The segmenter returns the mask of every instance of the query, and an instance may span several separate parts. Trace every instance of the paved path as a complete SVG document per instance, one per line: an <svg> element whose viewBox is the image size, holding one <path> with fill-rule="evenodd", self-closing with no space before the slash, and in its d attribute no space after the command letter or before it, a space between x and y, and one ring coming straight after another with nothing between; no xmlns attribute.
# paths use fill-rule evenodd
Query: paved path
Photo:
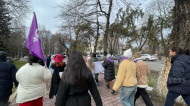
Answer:
<svg viewBox="0 0 190 106"><path fill-rule="evenodd" d="M162 71L164 65L164 61L156 60L158 61L144 61L146 62L148 66L151 71L155 71L159 72Z"/></svg>
<svg viewBox="0 0 190 106"><path fill-rule="evenodd" d="M120 92L119 90L117 95L113 95L111 94L112 90L111 89L107 89L105 82L103 78L103 74L102 72L99 76L100 84L100 86L98 86L99 91L103 102L103 106L123 106L123 105L120 101ZM50 99L48 98L49 90L50 83L49 81L47 88L46 97L45 95L44 100L43 102L44 106L54 106L55 100L55 96L54 99ZM136 106L145 106L141 99L140 99L138 100L137 101ZM18 104L16 104L15 102L10 105L11 106L18 106ZM92 98L92 106L95 106L94 100Z"/></svg>

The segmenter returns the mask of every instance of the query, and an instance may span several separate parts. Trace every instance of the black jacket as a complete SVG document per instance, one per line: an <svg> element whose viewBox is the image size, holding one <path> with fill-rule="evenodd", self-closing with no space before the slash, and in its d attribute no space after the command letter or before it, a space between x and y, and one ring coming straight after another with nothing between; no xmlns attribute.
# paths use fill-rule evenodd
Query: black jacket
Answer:
<svg viewBox="0 0 190 106"><path fill-rule="evenodd" d="M89 78L89 82L85 85L87 86L83 88L80 88L75 86L69 85L65 83L61 80L60 83L56 99L56 101L55 105L58 106L91 106L91 97L88 92L88 90L90 90L92 97L93 97L96 104L96 106L102 106L102 101L96 85L94 80L92 76L90 80Z"/></svg>
<svg viewBox="0 0 190 106"><path fill-rule="evenodd" d="M183 54L181 55L177 55L171 58L173 59L171 61L172 65L169 73L167 82L168 90L171 91L181 94L190 94L190 56L186 55L187 54Z"/></svg>
<svg viewBox="0 0 190 106"><path fill-rule="evenodd" d="M115 79L115 75L114 62L109 61L106 59L103 64L102 64L105 69L104 75L104 79L107 81L111 81L111 80Z"/></svg>
<svg viewBox="0 0 190 106"><path fill-rule="evenodd" d="M16 74L17 70L14 64L7 62L6 63L6 58L0 58L0 100L4 100L8 99L12 92L13 85L13 81L16 87L18 86L18 82L16 80Z"/></svg>
<svg viewBox="0 0 190 106"><path fill-rule="evenodd" d="M51 81L51 85L50 89L49 98L52 99L55 94L56 96L59 85L61 78L60 80L59 72L64 72L64 68L66 67L65 62L63 66L56 67L55 65L52 65L52 67L54 70Z"/></svg>

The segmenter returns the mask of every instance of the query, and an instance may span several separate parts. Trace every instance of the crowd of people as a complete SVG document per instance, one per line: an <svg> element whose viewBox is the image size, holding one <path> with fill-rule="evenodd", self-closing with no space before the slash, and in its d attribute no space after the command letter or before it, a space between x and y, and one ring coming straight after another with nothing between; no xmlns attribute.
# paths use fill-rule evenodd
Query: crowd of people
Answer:
<svg viewBox="0 0 190 106"><path fill-rule="evenodd" d="M99 74L95 72L95 62L97 62L96 54L92 54L92 56L83 56L79 51L74 51L67 55L56 54L48 57L45 65L42 60L36 56L30 54L28 63L23 66L17 71L15 65L6 61L6 52L0 50L0 106L8 106L8 102L9 98L12 93L13 83L17 90L16 102L21 106L43 106L43 98L46 92L46 87L47 81L51 80L51 84L50 88L49 97L51 99L55 97L56 98L55 105L58 106L91 106L91 96L94 99L96 106L102 106L104 101L102 101L100 94L97 87L100 85L98 78ZM104 78L106 82L106 87L112 90L111 94L116 95L118 94L118 91L121 87L120 99L124 106L134 106L137 99L141 96L147 106L153 106L153 105L146 90L148 86L148 80L147 76L150 75L150 71L147 65L141 58L141 52L137 52L133 54L131 49L125 50L120 62L118 72L115 78L115 68L114 61L111 55L105 52L104 54L104 58L101 62L103 68L104 66ZM176 98L181 95L187 104L190 106L190 60L189 51L185 51L178 47L174 47L170 49L171 63L172 65L168 77L167 83L168 91L166 99L165 106L173 106Z"/></svg>

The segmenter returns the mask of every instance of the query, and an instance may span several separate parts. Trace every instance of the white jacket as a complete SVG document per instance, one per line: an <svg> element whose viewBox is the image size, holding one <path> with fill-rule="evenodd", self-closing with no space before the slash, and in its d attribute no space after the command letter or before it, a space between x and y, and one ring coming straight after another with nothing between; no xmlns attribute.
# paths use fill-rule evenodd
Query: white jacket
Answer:
<svg viewBox="0 0 190 106"><path fill-rule="evenodd" d="M51 75L52 75L49 69L47 69L44 67L36 63L34 63L31 65L30 66L28 62L27 64L26 64L20 68L16 74L16 78L19 83L17 90L17 97L16 102L19 103L23 103L37 99L40 97L45 96L46 89L46 85L45 81L49 79L51 79Z"/></svg>

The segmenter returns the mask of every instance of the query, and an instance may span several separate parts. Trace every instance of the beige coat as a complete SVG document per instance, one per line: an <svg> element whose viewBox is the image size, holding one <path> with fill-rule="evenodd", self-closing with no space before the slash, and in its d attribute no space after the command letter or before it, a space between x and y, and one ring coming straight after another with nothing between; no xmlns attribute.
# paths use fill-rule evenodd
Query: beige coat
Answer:
<svg viewBox="0 0 190 106"><path fill-rule="evenodd" d="M137 71L137 79L138 83L137 86L141 88L146 88L148 84L148 78L147 77L150 73L150 71L147 65L144 61L139 61L136 63Z"/></svg>

